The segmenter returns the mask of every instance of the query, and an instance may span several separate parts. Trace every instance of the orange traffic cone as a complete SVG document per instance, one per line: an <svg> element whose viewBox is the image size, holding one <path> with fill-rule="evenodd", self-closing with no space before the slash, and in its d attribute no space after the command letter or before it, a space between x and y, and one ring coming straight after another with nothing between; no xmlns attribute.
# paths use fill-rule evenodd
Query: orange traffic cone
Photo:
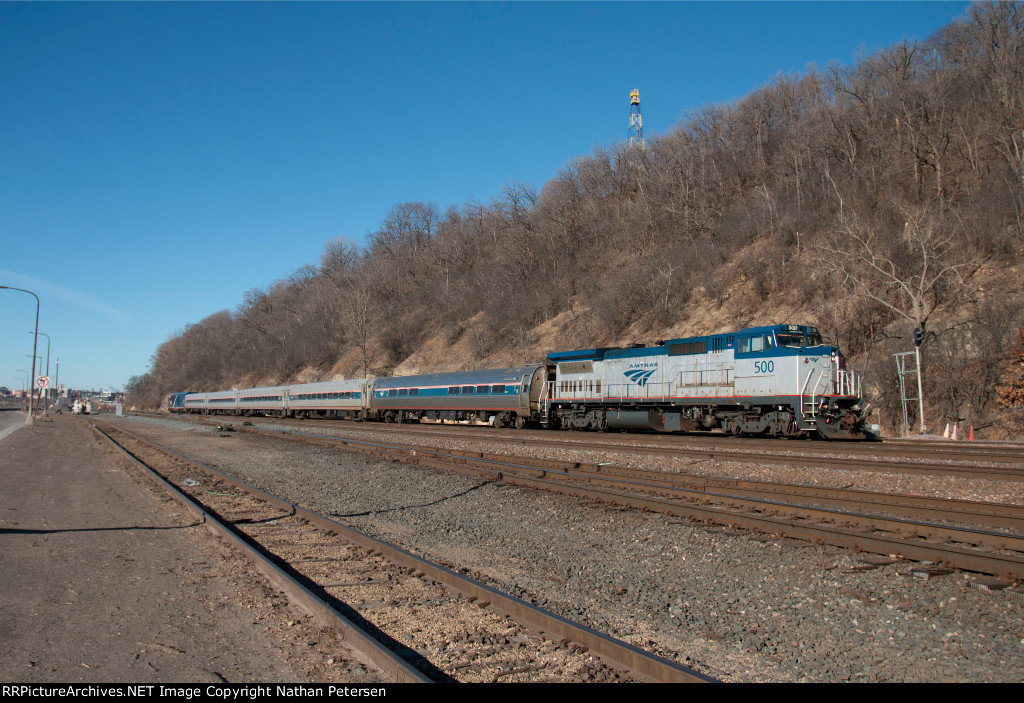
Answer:
<svg viewBox="0 0 1024 703"><path fill-rule="evenodd" d="M974 436L974 428L975 427L971 426L969 431L969 435L968 440L970 441L974 441L975 437Z"/></svg>

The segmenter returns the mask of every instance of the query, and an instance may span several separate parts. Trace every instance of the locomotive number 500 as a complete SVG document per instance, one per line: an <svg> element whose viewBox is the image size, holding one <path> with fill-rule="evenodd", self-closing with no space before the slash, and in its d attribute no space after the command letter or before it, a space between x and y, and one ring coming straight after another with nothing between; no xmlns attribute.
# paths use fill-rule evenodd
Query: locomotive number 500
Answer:
<svg viewBox="0 0 1024 703"><path fill-rule="evenodd" d="M770 361L755 361L755 373L770 373L774 372L774 362L769 360Z"/></svg>

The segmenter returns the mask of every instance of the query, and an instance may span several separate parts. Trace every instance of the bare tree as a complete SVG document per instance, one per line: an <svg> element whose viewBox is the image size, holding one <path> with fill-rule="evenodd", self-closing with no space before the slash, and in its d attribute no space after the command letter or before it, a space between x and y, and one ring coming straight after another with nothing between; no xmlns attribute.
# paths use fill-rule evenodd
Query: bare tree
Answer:
<svg viewBox="0 0 1024 703"><path fill-rule="evenodd" d="M346 297L346 304L343 309L342 319L344 323L361 354L361 365L364 379L369 375L369 346L377 320L377 311L371 293L363 286L356 284L348 290Z"/></svg>
<svg viewBox="0 0 1024 703"><path fill-rule="evenodd" d="M958 227L918 208L901 208L904 218L902 232L883 222L872 226L862 221L853 210L847 207L837 227L823 236L815 248L815 259L822 269L836 276L841 287L851 294L863 296L877 303L894 315L923 330L931 316L940 305L965 294L967 285L980 266L980 260L973 254L966 238Z"/></svg>
<svg viewBox="0 0 1024 703"><path fill-rule="evenodd" d="M236 311L206 319L171 338L155 353L151 372L131 386L145 396L249 378L282 379L302 368L324 369L346 356L367 375L399 363L434 335L453 343L465 334L476 335L481 354L527 356L539 322L558 320L559 344L617 344L625 334L699 331L690 323L735 295L750 303L735 318L714 318L719 328L770 319L795 302L804 318L832 331L869 371L882 400L899 405L889 357L904 326L929 326L929 362L945 377L928 391L932 407L987 419L995 406L991 375L955 370L990 358L973 350L998 346L983 323L985 304L1004 305L983 288L978 264L986 260L985 286L1000 268L1013 271L1024 258L1024 15L1021 2L972 4L964 18L925 41L906 41L863 58L852 66L810 70L804 77L779 77L733 104L701 107L664 135L650 136L642 157L620 145L605 146L574 160L539 190L512 181L490 202L467 202L440 213L431 203L399 203L389 211L363 249L339 239L328 243L319 263L276 283L251 291Z"/></svg>

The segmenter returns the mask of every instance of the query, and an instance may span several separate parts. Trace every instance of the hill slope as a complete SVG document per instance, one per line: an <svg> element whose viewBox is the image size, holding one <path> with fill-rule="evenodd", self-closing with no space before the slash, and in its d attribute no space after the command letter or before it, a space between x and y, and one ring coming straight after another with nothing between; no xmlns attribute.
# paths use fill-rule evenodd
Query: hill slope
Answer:
<svg viewBox="0 0 1024 703"><path fill-rule="evenodd" d="M1019 286L1024 227L1024 10L1014 3L972 5L966 17L926 40L892 46L847 69L835 67L777 79L734 104L705 106L668 134L648 140L646 152L618 144L573 161L539 191L517 182L488 204L470 203L443 212L426 203L398 203L362 250L342 241L328 242L322 260L267 288L251 290L238 310L213 314L160 346L149 373L129 384L134 403L154 406L167 393L279 382L510 364L539 359L552 350L652 340L778 322L816 323L863 371L877 418L891 428L900 408L893 352L909 350L914 327L925 329L924 359L929 422L967 422L995 434L1019 431L1019 411L998 408L994 390L1008 367L1011 347L1024 315Z"/></svg>

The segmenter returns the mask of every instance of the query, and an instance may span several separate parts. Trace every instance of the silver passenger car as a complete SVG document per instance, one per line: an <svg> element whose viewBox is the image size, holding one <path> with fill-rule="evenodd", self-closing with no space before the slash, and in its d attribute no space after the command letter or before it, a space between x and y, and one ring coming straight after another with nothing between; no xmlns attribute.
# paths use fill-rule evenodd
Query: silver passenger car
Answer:
<svg viewBox="0 0 1024 703"><path fill-rule="evenodd" d="M380 378L373 382L371 404L371 417L393 422L428 420L440 422L447 421L521 427L535 414L545 375L545 365L536 364L522 367Z"/></svg>
<svg viewBox="0 0 1024 703"><path fill-rule="evenodd" d="M367 406L367 389L373 382L360 379L292 385L287 389L287 406L288 414L298 417L336 417L346 419L360 419Z"/></svg>

